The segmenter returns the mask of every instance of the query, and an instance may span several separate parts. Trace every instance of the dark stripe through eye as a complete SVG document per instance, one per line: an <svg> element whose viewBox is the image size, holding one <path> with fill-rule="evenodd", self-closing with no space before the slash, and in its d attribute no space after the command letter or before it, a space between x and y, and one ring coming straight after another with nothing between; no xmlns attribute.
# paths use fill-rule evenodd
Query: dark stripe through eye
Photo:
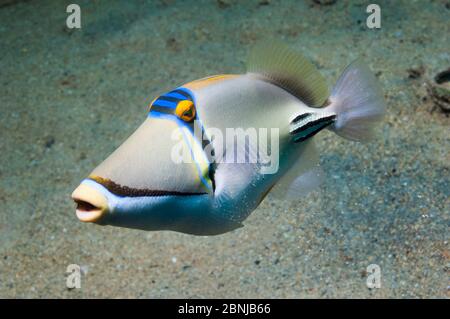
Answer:
<svg viewBox="0 0 450 319"><path fill-rule="evenodd" d="M159 101L160 100L172 102L175 102L176 103L180 101L180 99L173 97L163 95L159 97L155 102Z"/></svg>

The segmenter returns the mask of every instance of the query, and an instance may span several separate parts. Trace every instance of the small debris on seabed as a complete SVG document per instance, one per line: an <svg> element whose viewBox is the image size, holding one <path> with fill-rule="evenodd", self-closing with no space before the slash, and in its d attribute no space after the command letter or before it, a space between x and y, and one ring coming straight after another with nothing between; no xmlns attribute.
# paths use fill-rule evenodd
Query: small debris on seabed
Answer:
<svg viewBox="0 0 450 319"><path fill-rule="evenodd" d="M429 95L435 106L439 107L442 112L448 114L450 113L450 67L446 70L438 73L434 78L435 82L427 85L427 91Z"/></svg>
<svg viewBox="0 0 450 319"><path fill-rule="evenodd" d="M78 157L79 160L85 160L87 158L86 153L82 152L81 152Z"/></svg>
<svg viewBox="0 0 450 319"><path fill-rule="evenodd" d="M425 71L425 70L424 66L418 66L420 67L415 67L407 69L408 77L410 79L416 79L420 78L424 75Z"/></svg>
<svg viewBox="0 0 450 319"><path fill-rule="evenodd" d="M166 48L173 52L177 52L181 50L181 44L176 38L172 37L166 40Z"/></svg>
<svg viewBox="0 0 450 319"><path fill-rule="evenodd" d="M440 72L434 78L436 83L441 84L448 82L450 82L450 68L447 69L447 70Z"/></svg>
<svg viewBox="0 0 450 319"><path fill-rule="evenodd" d="M217 4L219 8L223 9L229 7L231 5L231 1L229 0L217 0Z"/></svg>
<svg viewBox="0 0 450 319"><path fill-rule="evenodd" d="M336 0L313 0L314 3L320 5L331 5L336 3L338 1Z"/></svg>
<svg viewBox="0 0 450 319"><path fill-rule="evenodd" d="M52 147L55 142L55 138L53 136L49 136L45 138L44 145L46 149L47 147L47 149Z"/></svg>

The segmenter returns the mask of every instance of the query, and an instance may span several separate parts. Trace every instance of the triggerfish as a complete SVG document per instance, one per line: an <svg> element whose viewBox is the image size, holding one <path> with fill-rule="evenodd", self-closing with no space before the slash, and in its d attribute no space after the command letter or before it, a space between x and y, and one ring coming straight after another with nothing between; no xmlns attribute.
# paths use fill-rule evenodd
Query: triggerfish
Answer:
<svg viewBox="0 0 450 319"><path fill-rule="evenodd" d="M197 235L217 235L243 227L243 222L258 206L268 193L290 197L300 197L318 185L323 178L318 167L318 159L313 137L325 128L348 140L363 141L373 136L374 128L384 115L385 105L377 80L368 67L358 59L345 69L330 94L326 82L314 65L297 52L281 44L270 43L256 46L249 54L246 74L227 74L208 77L185 84L154 99L150 106L145 120L138 129L85 179L81 183L72 194L78 219L85 222L147 230L168 230Z"/></svg>

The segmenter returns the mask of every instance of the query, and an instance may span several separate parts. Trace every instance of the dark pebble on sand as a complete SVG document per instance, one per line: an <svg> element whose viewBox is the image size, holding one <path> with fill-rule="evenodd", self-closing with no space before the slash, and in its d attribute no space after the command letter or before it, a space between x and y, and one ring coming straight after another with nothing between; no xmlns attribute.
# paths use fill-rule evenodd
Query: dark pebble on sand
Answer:
<svg viewBox="0 0 450 319"><path fill-rule="evenodd" d="M425 72L425 68L422 66L419 67L411 68L407 70L409 80L410 79L417 79L422 77Z"/></svg>
<svg viewBox="0 0 450 319"><path fill-rule="evenodd" d="M442 112L447 114L450 113L450 68L438 73L434 78L435 82L427 86L427 90L429 95L436 106L439 107Z"/></svg>
<svg viewBox="0 0 450 319"><path fill-rule="evenodd" d="M438 73L434 78L437 84L442 84L446 82L450 82L450 68L448 68L448 69Z"/></svg>
<svg viewBox="0 0 450 319"><path fill-rule="evenodd" d="M78 159L81 160L83 160L87 158L86 154L83 152L82 151L79 155Z"/></svg>
<svg viewBox="0 0 450 319"><path fill-rule="evenodd" d="M313 2L319 5L331 5L336 3L338 1L336 0L313 0Z"/></svg>
<svg viewBox="0 0 450 319"><path fill-rule="evenodd" d="M45 138L44 144L45 148L50 148L54 145L55 141L55 138L53 136L49 136Z"/></svg>
<svg viewBox="0 0 450 319"><path fill-rule="evenodd" d="M175 38L172 37L166 40L166 48L174 52L177 52L181 50L181 45L179 41Z"/></svg>
<svg viewBox="0 0 450 319"><path fill-rule="evenodd" d="M217 4L220 9L224 9L229 7L231 4L232 3L228 0L217 0Z"/></svg>
<svg viewBox="0 0 450 319"><path fill-rule="evenodd" d="M265 6L270 4L270 0L260 0L258 4L261 6Z"/></svg>

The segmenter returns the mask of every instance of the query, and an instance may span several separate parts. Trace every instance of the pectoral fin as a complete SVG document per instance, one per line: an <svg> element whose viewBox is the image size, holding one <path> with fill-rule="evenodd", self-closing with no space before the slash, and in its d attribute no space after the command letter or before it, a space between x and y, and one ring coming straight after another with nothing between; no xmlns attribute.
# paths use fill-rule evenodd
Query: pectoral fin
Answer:
<svg viewBox="0 0 450 319"><path fill-rule="evenodd" d="M285 200L294 200L299 198L314 190L324 182L324 176L325 174L319 165L319 157L313 139L309 139L302 147L304 147L297 161L283 176L272 189L270 193L274 198Z"/></svg>

